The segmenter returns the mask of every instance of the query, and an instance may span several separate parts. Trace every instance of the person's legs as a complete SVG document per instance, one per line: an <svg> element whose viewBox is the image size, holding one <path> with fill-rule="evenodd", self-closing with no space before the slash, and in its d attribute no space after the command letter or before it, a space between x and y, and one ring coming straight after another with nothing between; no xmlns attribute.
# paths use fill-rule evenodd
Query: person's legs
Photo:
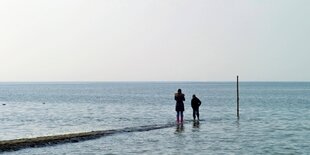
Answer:
<svg viewBox="0 0 310 155"><path fill-rule="evenodd" d="M195 109L193 109L193 117L194 121L196 117L195 114Z"/></svg>
<svg viewBox="0 0 310 155"><path fill-rule="evenodd" d="M197 118L199 121L199 108L197 108Z"/></svg>
<svg viewBox="0 0 310 155"><path fill-rule="evenodd" d="M181 115L181 122L183 122L183 111L180 111Z"/></svg>
<svg viewBox="0 0 310 155"><path fill-rule="evenodd" d="M176 116L177 120L177 124L179 121L179 111L177 111L177 115Z"/></svg>

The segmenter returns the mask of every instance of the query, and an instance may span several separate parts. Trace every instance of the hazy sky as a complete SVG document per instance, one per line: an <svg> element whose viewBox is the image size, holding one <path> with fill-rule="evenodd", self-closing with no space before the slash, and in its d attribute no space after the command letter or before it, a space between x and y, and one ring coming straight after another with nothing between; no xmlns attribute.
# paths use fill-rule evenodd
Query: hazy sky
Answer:
<svg viewBox="0 0 310 155"><path fill-rule="evenodd" d="M304 0L0 0L0 81L160 81L232 81L239 75L241 80L254 81L310 81L310 0Z"/></svg>

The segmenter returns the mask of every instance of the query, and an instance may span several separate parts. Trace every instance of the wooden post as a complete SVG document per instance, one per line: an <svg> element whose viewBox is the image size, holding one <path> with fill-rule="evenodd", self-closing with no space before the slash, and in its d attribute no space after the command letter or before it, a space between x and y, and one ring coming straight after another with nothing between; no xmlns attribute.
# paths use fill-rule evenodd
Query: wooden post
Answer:
<svg viewBox="0 0 310 155"><path fill-rule="evenodd" d="M239 119L239 76L237 76L237 116Z"/></svg>

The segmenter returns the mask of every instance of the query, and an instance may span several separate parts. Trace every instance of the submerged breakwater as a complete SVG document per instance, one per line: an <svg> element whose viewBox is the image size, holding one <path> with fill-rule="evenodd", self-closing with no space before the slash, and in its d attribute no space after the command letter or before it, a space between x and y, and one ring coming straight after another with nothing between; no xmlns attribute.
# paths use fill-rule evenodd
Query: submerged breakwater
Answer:
<svg viewBox="0 0 310 155"><path fill-rule="evenodd" d="M47 136L31 138L18 139L10 140L0 141L0 150L1 152L10 151L14 151L26 148L31 148L47 146L66 143L73 143L77 142L82 141L99 138L105 136L113 134L129 132L140 132L153 130L165 128L172 127L176 124L174 123L166 123L168 124L154 125L150 125L134 127L129 127L120 129L108 130L104 130L87 132L75 133L59 135Z"/></svg>

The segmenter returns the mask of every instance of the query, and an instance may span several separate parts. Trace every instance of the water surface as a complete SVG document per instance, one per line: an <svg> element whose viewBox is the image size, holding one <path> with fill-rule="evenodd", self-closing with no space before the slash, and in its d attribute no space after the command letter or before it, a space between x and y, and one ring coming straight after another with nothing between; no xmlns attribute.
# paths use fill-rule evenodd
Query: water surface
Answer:
<svg viewBox="0 0 310 155"><path fill-rule="evenodd" d="M93 140L76 143L72 143L40 148L32 148L6 153L11 154L136 154L263 154L310 154L310 110L310 83L304 82L240 82L240 119L236 119L236 87L234 82L177 82L173 83L163 82L126 82L94 83L0 83L0 140L5 140L77 132L99 130L116 129L146 125L171 123L175 121L175 116L173 95L179 87L186 94L185 110L185 119L189 121L182 126L175 125L174 127L142 132L120 133ZM193 124L191 115L190 100L192 94L196 94L203 102L200 110L202 121L198 124Z"/></svg>

